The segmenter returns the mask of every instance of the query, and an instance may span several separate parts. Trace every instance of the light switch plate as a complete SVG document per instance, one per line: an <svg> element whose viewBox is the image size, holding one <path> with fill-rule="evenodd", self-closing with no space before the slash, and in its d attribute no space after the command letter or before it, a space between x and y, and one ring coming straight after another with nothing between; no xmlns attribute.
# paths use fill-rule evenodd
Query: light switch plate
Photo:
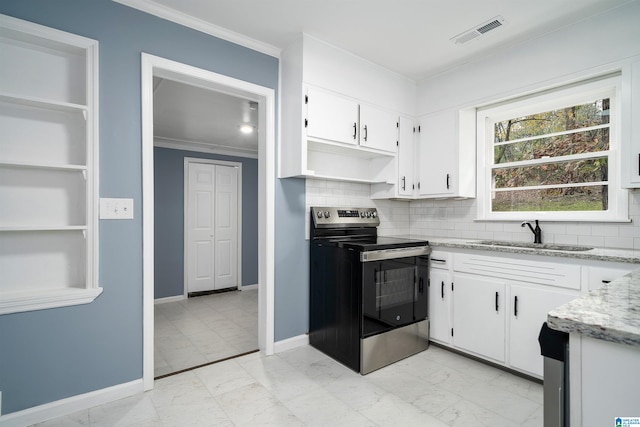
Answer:
<svg viewBox="0 0 640 427"><path fill-rule="evenodd" d="M100 198L100 219L134 219L134 212L133 199L129 198Z"/></svg>

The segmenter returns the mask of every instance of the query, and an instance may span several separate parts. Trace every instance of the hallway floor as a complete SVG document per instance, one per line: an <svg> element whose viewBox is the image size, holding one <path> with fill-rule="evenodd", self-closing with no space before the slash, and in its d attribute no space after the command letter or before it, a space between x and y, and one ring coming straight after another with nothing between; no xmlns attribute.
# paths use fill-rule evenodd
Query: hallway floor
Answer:
<svg viewBox="0 0 640 427"><path fill-rule="evenodd" d="M200 296L179 301L159 304L155 305L155 359L154 376L157 377L252 351L258 349L258 288L247 290L226 292Z"/></svg>
<svg viewBox="0 0 640 427"><path fill-rule="evenodd" d="M308 345L267 357L254 353L157 380L151 391L40 424L41 427L66 426L346 426L412 426L441 427L445 426L542 427L543 421L541 385L450 352L434 346L423 352L364 376L359 375Z"/></svg>

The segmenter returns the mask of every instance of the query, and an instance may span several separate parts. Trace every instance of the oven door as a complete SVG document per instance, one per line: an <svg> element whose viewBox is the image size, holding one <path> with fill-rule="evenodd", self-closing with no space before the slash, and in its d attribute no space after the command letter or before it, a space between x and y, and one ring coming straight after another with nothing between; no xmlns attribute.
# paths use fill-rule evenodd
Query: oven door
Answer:
<svg viewBox="0 0 640 427"><path fill-rule="evenodd" d="M363 274L362 294L363 310L362 334L363 338L426 319L428 314L428 295L427 291L428 271L428 255L422 255L362 262Z"/></svg>

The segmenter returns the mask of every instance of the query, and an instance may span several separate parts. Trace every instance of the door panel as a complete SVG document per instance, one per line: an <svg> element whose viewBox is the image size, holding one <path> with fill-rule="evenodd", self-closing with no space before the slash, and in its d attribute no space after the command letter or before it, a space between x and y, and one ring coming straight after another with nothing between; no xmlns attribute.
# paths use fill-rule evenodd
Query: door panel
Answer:
<svg viewBox="0 0 640 427"><path fill-rule="evenodd" d="M238 167L193 162L189 164L187 194L187 260L185 268L187 269L187 292L206 291L238 286Z"/></svg>
<svg viewBox="0 0 640 427"><path fill-rule="evenodd" d="M234 167L216 165L215 215L215 246L217 254L215 261L215 289L219 289L238 286L237 278L237 246L238 226L237 222L238 214L237 194L238 190L238 169Z"/></svg>
<svg viewBox="0 0 640 427"><path fill-rule="evenodd" d="M453 345L488 358L501 362L505 362L505 285L494 279L488 279L460 274L455 274L454 279L453 304Z"/></svg>

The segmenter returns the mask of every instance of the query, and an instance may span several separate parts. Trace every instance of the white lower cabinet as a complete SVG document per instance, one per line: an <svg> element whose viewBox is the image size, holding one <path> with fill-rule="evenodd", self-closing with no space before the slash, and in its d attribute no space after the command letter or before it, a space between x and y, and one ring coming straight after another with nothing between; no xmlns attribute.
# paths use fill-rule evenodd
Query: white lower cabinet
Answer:
<svg viewBox="0 0 640 427"><path fill-rule="evenodd" d="M451 291L452 282L450 272L446 270L436 269L432 269L430 273L429 288L428 296L429 300L430 338L430 339L438 343L447 344L451 343L451 328L450 313Z"/></svg>
<svg viewBox="0 0 640 427"><path fill-rule="evenodd" d="M505 285L494 279L466 274L459 274L455 273L453 283L453 333L452 344L456 347L497 362L505 362Z"/></svg>
<svg viewBox="0 0 640 427"><path fill-rule="evenodd" d="M538 341L538 337L542 324L546 321L548 312L576 298L576 294L534 288L530 286L512 285L510 287L510 306L508 318L509 333L508 337L508 363L510 367L534 376L543 377L543 358L540 354L540 349Z"/></svg>
<svg viewBox="0 0 640 427"><path fill-rule="evenodd" d="M548 312L577 298L585 292L595 289L636 269L637 264L596 261L583 262L570 259L559 261L552 257L508 254L496 256L487 251L464 250L456 249L450 251L435 247L431 256L429 299L430 337L432 341L512 369L537 378L543 378L543 358L540 353L538 338L541 327L547 319Z"/></svg>

